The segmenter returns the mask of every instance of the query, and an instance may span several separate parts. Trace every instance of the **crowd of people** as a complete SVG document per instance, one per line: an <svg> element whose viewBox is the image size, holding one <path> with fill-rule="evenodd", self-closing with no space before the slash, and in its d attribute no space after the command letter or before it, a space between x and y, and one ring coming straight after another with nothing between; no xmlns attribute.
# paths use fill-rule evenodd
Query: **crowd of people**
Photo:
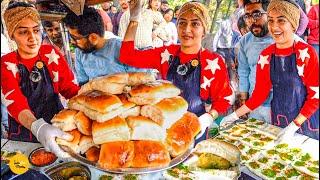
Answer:
<svg viewBox="0 0 320 180"><path fill-rule="evenodd" d="M41 143L45 148L61 157L68 156L56 145L55 138L71 139L69 135L50 124L51 118L64 107L62 100L75 96L83 85L95 77L122 72L137 72L158 73L158 78L168 80L181 89L182 95L189 104L188 111L195 113L202 124L214 122L223 127L228 126L241 117L253 117L283 128L278 141L291 139L296 131L319 140L319 4L313 5L307 10L304 2L291 0L238 0L236 11L229 17L219 22L219 27L213 38L212 45L204 49L203 45L209 30L210 17L207 9L202 3L195 1L186 2L181 6L171 7L166 0L148 0L146 4L139 0L133 1L119 0L119 6L115 6L112 2L107 2L91 7L85 6L82 15L78 16L70 10L61 21L50 21L41 19L36 2L23 2L13 1L7 2L3 17L1 40L1 101L2 121L8 134L4 136L8 139ZM72 58L73 67L69 62L67 54L70 47L66 47L66 39L75 49ZM61 31L64 26L69 38L65 39ZM198 141L206 138L203 130Z"/></svg>

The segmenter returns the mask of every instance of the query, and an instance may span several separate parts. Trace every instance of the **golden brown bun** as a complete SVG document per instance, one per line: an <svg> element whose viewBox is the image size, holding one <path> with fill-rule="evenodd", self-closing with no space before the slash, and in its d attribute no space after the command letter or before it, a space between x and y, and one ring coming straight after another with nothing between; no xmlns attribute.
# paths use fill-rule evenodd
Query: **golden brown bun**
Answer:
<svg viewBox="0 0 320 180"><path fill-rule="evenodd" d="M92 80L91 81L91 87L92 89L97 90L108 93L109 94L120 94L122 93L125 86L127 85L129 76L127 73L120 73L116 74L108 75L96 78Z"/></svg>
<svg viewBox="0 0 320 180"><path fill-rule="evenodd" d="M108 169L127 168L131 166L133 158L134 158L134 143L131 141L118 141L114 142L110 142L102 144L98 163L101 168Z"/></svg>
<svg viewBox="0 0 320 180"><path fill-rule="evenodd" d="M219 156L229 161L233 167L234 166L240 163L240 152L237 146L234 145L226 142L212 139L208 139L198 143L195 148L195 152L196 154L209 153Z"/></svg>
<svg viewBox="0 0 320 180"><path fill-rule="evenodd" d="M128 100L137 104L138 105L154 104L160 101L165 98L169 98L178 96L180 94L180 90L175 86L171 83L167 81L155 81L155 82L147 84L143 84L136 86L133 87L129 93L131 97Z"/></svg>
<svg viewBox="0 0 320 180"><path fill-rule="evenodd" d="M151 74L152 73L138 72L132 72L127 74L129 74L128 84L129 86L133 86L141 84L144 84L152 82L156 80L155 75Z"/></svg>
<svg viewBox="0 0 320 180"><path fill-rule="evenodd" d="M136 106L136 104L132 102L128 101L128 99L125 94L120 94L122 95L118 95L118 97L122 103L122 105L125 109L129 109L135 106Z"/></svg>
<svg viewBox="0 0 320 180"><path fill-rule="evenodd" d="M179 123L184 124L191 130L193 138L201 131L201 128L199 120L196 114L190 112L186 112L180 120L179 118Z"/></svg>
<svg viewBox="0 0 320 180"><path fill-rule="evenodd" d="M167 130L166 144L171 156L174 157L178 156L182 154L186 151L187 151L189 147L193 140L193 134L191 130L192 129L188 127L188 124L184 124L184 122L179 120L174 124Z"/></svg>
<svg viewBox="0 0 320 180"><path fill-rule="evenodd" d="M81 136L81 133L76 129L73 130L66 133L68 133L72 135L73 136L73 140L71 141L67 141L63 139L59 138L56 138L57 145L58 144L68 146L70 148L76 153L79 153L80 151L79 144Z"/></svg>
<svg viewBox="0 0 320 180"><path fill-rule="evenodd" d="M81 136L79 144L79 149L81 154L84 154L87 150L93 146L95 146L94 142L93 141L92 136Z"/></svg>
<svg viewBox="0 0 320 180"><path fill-rule="evenodd" d="M98 91L94 90L96 91L90 91L80 95L74 97L79 104L81 104L90 109L93 110L97 111L101 113L105 113L111 111L112 111L122 106L122 102L120 100L117 96L104 93L105 92Z"/></svg>
<svg viewBox="0 0 320 180"><path fill-rule="evenodd" d="M164 129L163 129L156 123L148 118L147 118L143 116L130 116L126 119L131 131L131 140L145 140L164 141L166 133Z"/></svg>
<svg viewBox="0 0 320 180"><path fill-rule="evenodd" d="M75 116L75 118L74 116L76 122L75 123L78 129L82 134L87 135L91 135L92 133L92 120L87 117L83 112L79 111Z"/></svg>
<svg viewBox="0 0 320 180"><path fill-rule="evenodd" d="M132 167L138 168L147 167L159 167L159 168L168 166L170 162L170 157L169 153L165 147L161 142L146 140L142 141L134 141L134 158L132 163Z"/></svg>
<svg viewBox="0 0 320 180"><path fill-rule="evenodd" d="M151 119L156 122L160 125L165 129L169 128L186 113L188 108L188 104L182 97L178 96L179 97L167 98L166 98L162 100L154 105L146 105L141 108L141 115L142 115Z"/></svg>
<svg viewBox="0 0 320 180"><path fill-rule="evenodd" d="M52 125L56 127L57 127L63 131L70 131L77 128L76 127L74 116L77 114L77 111L68 109L63 109L51 119Z"/></svg>
<svg viewBox="0 0 320 180"><path fill-rule="evenodd" d="M140 111L141 107L140 109L141 106L136 106L134 107L133 107L129 109L126 110L119 115L119 117L123 118L127 118L129 116L138 116L140 115Z"/></svg>
<svg viewBox="0 0 320 180"><path fill-rule="evenodd" d="M101 149L95 146L92 146L94 147L89 148L86 153L85 152L86 157L89 161L96 162L99 160L100 150Z"/></svg>
<svg viewBox="0 0 320 180"><path fill-rule="evenodd" d="M130 131L125 119L121 118L117 116L117 117L102 123L97 123L99 122L94 121L92 125L92 132L93 140L95 144L102 144L107 142L120 141L125 141L130 140Z"/></svg>

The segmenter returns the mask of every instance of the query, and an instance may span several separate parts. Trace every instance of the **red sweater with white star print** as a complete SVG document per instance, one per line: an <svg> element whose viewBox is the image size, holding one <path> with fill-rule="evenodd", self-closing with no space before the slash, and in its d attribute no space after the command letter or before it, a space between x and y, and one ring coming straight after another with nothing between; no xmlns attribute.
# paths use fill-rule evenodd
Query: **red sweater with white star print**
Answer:
<svg viewBox="0 0 320 180"><path fill-rule="evenodd" d="M2 103L6 105L9 113L12 117L18 121L18 116L21 111L26 109L31 110L28 104L27 98L23 94L20 88L20 76L19 72L17 68L18 63L17 54L16 52L12 52L8 54L1 57L1 95ZM74 83L74 76L67 63L63 56L56 50L52 46L48 45L42 45L39 52L40 57L47 67L52 80L55 93L59 93L68 99L76 95L79 89L78 85ZM29 59L21 59L21 64L25 65L30 72L36 61L40 59L37 55L35 58ZM52 57L50 61L48 57Z"/></svg>
<svg viewBox="0 0 320 180"><path fill-rule="evenodd" d="M319 108L319 60L317 55L313 47L305 43L301 42L296 42L294 50L293 47L282 49L276 49L276 56L287 56L291 55L294 51L296 54L296 62L299 75L301 77L302 81L306 88L307 92L307 96L304 104L300 111L302 115L308 118ZM251 97L245 103L249 109L253 110L265 101L269 94L272 84L270 74L270 67L271 55L274 51L276 47L274 43L262 51L258 61L256 75L256 81L255 88Z"/></svg>
<svg viewBox="0 0 320 180"><path fill-rule="evenodd" d="M201 83L200 95L202 100L206 100L210 98L212 102L212 109L216 110L220 114L226 113L227 110L231 103L233 94L230 86L227 72L225 64L222 57L216 53L212 53L207 50L202 50L200 58L201 70L200 85ZM180 51L179 54L180 46L176 45L165 46L153 49L145 50L135 50L133 41L122 42L120 53L120 61L125 64L140 68L150 68L157 69L161 74L163 79L166 79L167 74L169 66L168 61L170 55L177 56L179 55L180 61L183 64L192 60L193 59L198 58L198 54L186 54Z"/></svg>

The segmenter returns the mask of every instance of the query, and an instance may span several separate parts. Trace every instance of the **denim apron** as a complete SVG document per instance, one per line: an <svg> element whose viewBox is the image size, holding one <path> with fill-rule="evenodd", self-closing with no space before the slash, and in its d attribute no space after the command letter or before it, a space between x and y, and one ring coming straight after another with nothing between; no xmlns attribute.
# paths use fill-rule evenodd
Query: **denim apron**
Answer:
<svg viewBox="0 0 320 180"><path fill-rule="evenodd" d="M293 121L298 115L306 99L307 95L306 87L304 85L298 73L296 65L296 54L294 53L289 56L283 57L272 54L271 58L270 69L271 79L273 87L273 100L271 101L272 117L272 124L283 128ZM300 129L296 132L318 140L319 138L319 108L313 115L302 124Z"/></svg>
<svg viewBox="0 0 320 180"><path fill-rule="evenodd" d="M20 88L23 94L27 99L29 106L31 110L34 114L37 119L42 118L47 122L51 124L51 120L54 115L60 111L63 107L58 95L59 94L54 93L54 90L49 72L44 62L38 59L33 67L31 73L28 70L24 65L19 63L18 67L20 75ZM22 125L17 122L14 118L9 115L9 129L8 138L12 140L20 141L33 142L38 142L35 136L26 128ZM18 54L18 61L20 62L20 58Z"/></svg>
<svg viewBox="0 0 320 180"><path fill-rule="evenodd" d="M171 81L174 85L178 87L182 92L181 96L188 102L188 111L195 113L198 117L205 113L205 107L204 103L201 99L200 94L200 82L201 70L200 57L201 49L198 54L198 59L194 59L193 61L198 61L197 65L192 65L191 61L181 65L179 57L180 51L179 49L178 56L175 57L171 56L169 62L169 67L167 75L167 80ZM206 133L204 133L204 135L196 141L199 142L205 139L206 137Z"/></svg>

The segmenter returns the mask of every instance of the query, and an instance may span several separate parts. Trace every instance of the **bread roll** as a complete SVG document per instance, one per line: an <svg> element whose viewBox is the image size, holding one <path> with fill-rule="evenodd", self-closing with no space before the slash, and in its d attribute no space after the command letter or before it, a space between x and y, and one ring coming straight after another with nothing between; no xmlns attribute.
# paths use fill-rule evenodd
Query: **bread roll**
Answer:
<svg viewBox="0 0 320 180"><path fill-rule="evenodd" d="M156 81L153 83L147 84L143 84L136 86L133 87L129 93L130 94L130 98L128 100L137 104L137 105L141 105L154 104L160 101L165 98L169 98L178 96L180 94L180 90L175 86L171 83L167 81Z"/></svg>
<svg viewBox="0 0 320 180"><path fill-rule="evenodd" d="M151 120L143 116L130 116L126 119L128 124L131 129L131 140L145 140L164 141L166 133L164 129L161 128L158 124Z"/></svg>
<svg viewBox="0 0 320 180"><path fill-rule="evenodd" d="M159 168L168 166L170 162L170 156L167 150L164 145L160 142L154 141L134 141L134 158L132 163L132 167L138 168L151 167L157 167Z"/></svg>
<svg viewBox="0 0 320 180"><path fill-rule="evenodd" d="M142 115L151 119L156 122L160 125L165 129L169 128L186 113L188 108L188 104L182 97L178 96L179 97L167 98L166 98L154 105L148 105L142 106L141 111L141 115Z"/></svg>
<svg viewBox="0 0 320 180"><path fill-rule="evenodd" d="M63 131L70 131L77 128L76 125L74 117L77 113L77 111L68 109L63 109L51 119L52 125L56 127L57 127Z"/></svg>
<svg viewBox="0 0 320 180"><path fill-rule="evenodd" d="M229 161L232 166L234 166L240 163L240 152L238 148L235 145L227 143L228 142L211 139L208 139L198 143L195 148L195 152L196 154L209 153L219 156Z"/></svg>
<svg viewBox="0 0 320 180"><path fill-rule="evenodd" d="M96 162L99 160L100 150L98 147L94 146L90 148L89 148L86 153L85 152L86 157L89 161Z"/></svg>
<svg viewBox="0 0 320 180"><path fill-rule="evenodd" d="M154 74L142 72L132 72L127 74L129 75L128 84L129 86L133 86L137 85L144 84L148 83L153 82L157 79L156 78Z"/></svg>
<svg viewBox="0 0 320 180"><path fill-rule="evenodd" d="M65 139L57 138L56 139L57 144L63 145L68 147L72 149L75 153L79 153L80 151L79 144L81 136L81 134L78 130L74 129L74 130L67 132L68 133L72 135L73 136L73 140L71 141L66 141Z"/></svg>
<svg viewBox="0 0 320 180"><path fill-rule="evenodd" d="M178 122L187 126L191 131L193 139L201 130L201 126L198 118L196 114L190 112L186 112L181 119L178 120Z"/></svg>
<svg viewBox="0 0 320 180"><path fill-rule="evenodd" d="M85 93L72 98L69 100L68 105L69 108L81 111L87 116L91 119L100 122L104 122L117 116L121 114L125 110L120 99L117 96L113 95L108 95L102 92L98 91L92 91ZM96 93L100 94L104 94L104 95L91 98ZM105 111L106 112L101 112L101 111ZM89 95L88 97L86 96Z"/></svg>
<svg viewBox="0 0 320 180"><path fill-rule="evenodd" d="M115 95L106 94L106 93L99 91L93 90L95 91L90 91L80 95L76 96L75 98L78 103L83 105L87 108L102 113L106 113L115 110L123 105L119 98Z"/></svg>
<svg viewBox="0 0 320 180"><path fill-rule="evenodd" d="M108 169L127 168L131 166L133 158L134 158L134 145L133 141L118 141L114 142L110 142L102 144L101 147L99 159L98 163L101 168Z"/></svg>
<svg viewBox="0 0 320 180"><path fill-rule="evenodd" d="M100 77L96 78L91 81L91 88L95 90L97 90L110 94L122 94L123 92L124 87L128 84L128 80L129 76L127 73L117 73L119 74L114 74Z"/></svg>
<svg viewBox="0 0 320 180"><path fill-rule="evenodd" d="M83 112L80 111L75 115L74 120L75 118L75 123L77 128L82 134L87 135L91 135L92 133L92 120L87 117Z"/></svg>
<svg viewBox="0 0 320 180"><path fill-rule="evenodd" d="M92 137L93 136L81 136L79 144L79 149L81 154L83 154L90 148L96 145L94 143Z"/></svg>
<svg viewBox="0 0 320 180"><path fill-rule="evenodd" d="M133 107L122 112L119 116L119 117L123 118L127 118L129 116L139 116L140 114L140 108L141 110L140 106L136 106L134 107Z"/></svg>
<svg viewBox="0 0 320 180"><path fill-rule="evenodd" d="M107 142L120 141L125 141L130 140L130 131L125 119L121 118L117 116L117 117L102 123L97 123L99 122L94 121L92 127L92 132L93 140L95 144L102 144Z"/></svg>
<svg viewBox="0 0 320 180"><path fill-rule="evenodd" d="M171 156L174 157L178 156L182 154L186 151L187 151L192 142L193 138L190 128L183 124L174 124L172 127L167 130L166 144Z"/></svg>

